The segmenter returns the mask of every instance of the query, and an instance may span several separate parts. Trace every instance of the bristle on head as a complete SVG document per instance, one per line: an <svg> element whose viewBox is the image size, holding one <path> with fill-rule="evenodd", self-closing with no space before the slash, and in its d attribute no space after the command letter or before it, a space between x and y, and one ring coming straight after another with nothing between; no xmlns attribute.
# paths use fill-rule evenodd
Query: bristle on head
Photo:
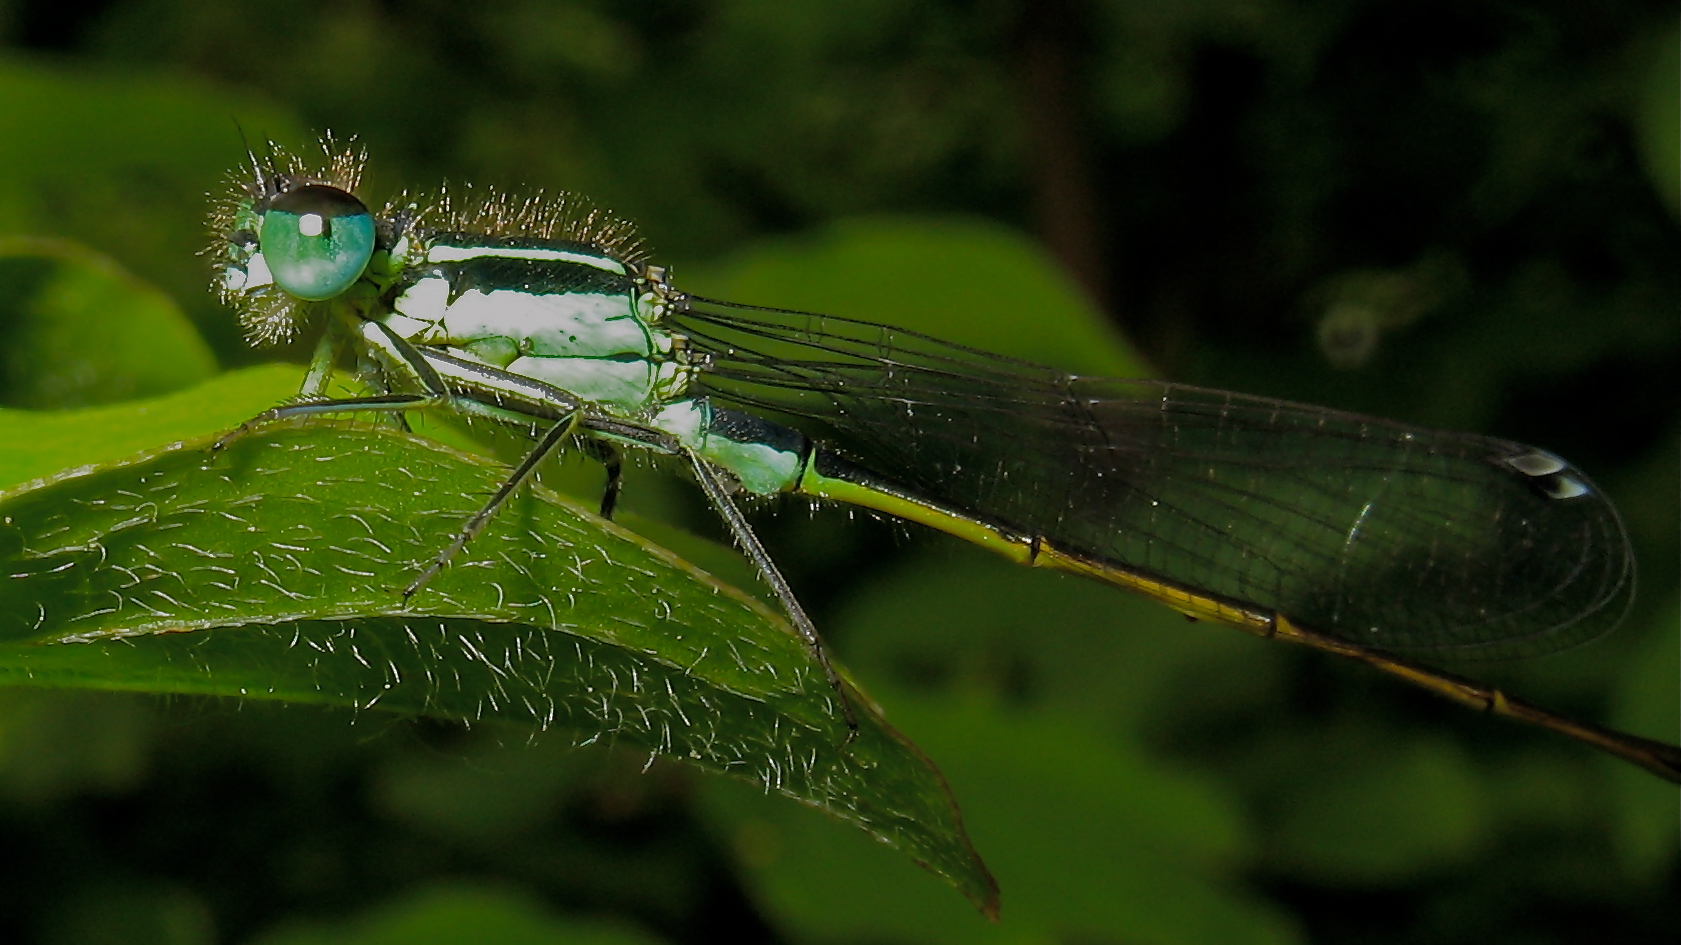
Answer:
<svg viewBox="0 0 1681 945"><path fill-rule="evenodd" d="M238 318L248 343L254 347L263 347L288 343L297 336L305 319L306 305L281 291L271 288L245 294L240 300Z"/></svg>
<svg viewBox="0 0 1681 945"><path fill-rule="evenodd" d="M308 184L323 184L350 192L357 190L368 159L367 154L352 138L341 143L329 132L320 139L321 157L310 161L271 141L266 143L262 153L247 151L247 166L228 175L225 192L214 198L208 224L212 232L212 256L226 241L228 234L240 225L242 215L261 209L276 196Z"/></svg>
<svg viewBox="0 0 1681 945"><path fill-rule="evenodd" d="M445 188L436 198L437 211L427 213L427 227L440 232L477 233L500 237L524 237L575 242L589 245L627 263L640 264L646 260L646 246L634 223L604 209L585 196L569 192L513 194L486 187L459 185Z"/></svg>

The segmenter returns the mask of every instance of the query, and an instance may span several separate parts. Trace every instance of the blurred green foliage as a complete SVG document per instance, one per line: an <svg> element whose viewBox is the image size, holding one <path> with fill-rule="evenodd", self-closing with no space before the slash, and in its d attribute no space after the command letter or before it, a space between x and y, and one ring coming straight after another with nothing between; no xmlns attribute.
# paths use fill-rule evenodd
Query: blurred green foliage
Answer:
<svg viewBox="0 0 1681 945"><path fill-rule="evenodd" d="M8 407L63 409L152 397L213 375L217 368L213 353L170 298L124 272L109 260L62 239L0 238L0 324L6 328L4 373L0 379Z"/></svg>
<svg viewBox="0 0 1681 945"><path fill-rule="evenodd" d="M304 356L247 349L204 287L202 197L240 160L243 135L306 145L314 128L360 135L375 155L370 192L429 187L442 178L584 191L640 222L679 285L728 298L880 319L1086 371L1132 370L1522 439L1571 456L1619 501L1643 568L1637 611L1613 637L1545 661L1476 668L1518 694L1583 717L1676 741L1678 636L1681 232L1674 126L1681 102L1673 3L1139 2L820 3L390 2L119 0L88 6L14 0L0 11L0 238L50 250L7 254L0 327L7 406L80 407L189 388L213 368ZM11 689L0 702L0 937L41 943L438 940L667 940L1563 942L1665 940L1680 906L1676 789L1554 738L1475 717L1364 673L1177 617L1108 589L1007 568L976 551L830 510L759 517L774 551L851 671L944 769L1004 893L1003 923L990 927L936 879L815 812L631 752L565 751L560 739L345 710ZM637 471L629 508L715 538L721 533L681 485ZM177 435L136 422L81 441L92 462L160 445ZM0 455L32 479L63 425L44 413ZM66 375L64 318L161 319L109 325Z"/></svg>

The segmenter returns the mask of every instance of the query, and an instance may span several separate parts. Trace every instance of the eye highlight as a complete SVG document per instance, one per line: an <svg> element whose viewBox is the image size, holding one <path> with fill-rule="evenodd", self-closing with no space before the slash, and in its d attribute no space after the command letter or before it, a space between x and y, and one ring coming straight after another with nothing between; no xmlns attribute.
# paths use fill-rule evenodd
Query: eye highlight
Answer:
<svg viewBox="0 0 1681 945"><path fill-rule="evenodd" d="M374 251L376 236L374 221L366 205L348 192L325 185L307 185L277 196L262 215L258 243L276 284L299 300L318 301L334 298L359 280Z"/></svg>

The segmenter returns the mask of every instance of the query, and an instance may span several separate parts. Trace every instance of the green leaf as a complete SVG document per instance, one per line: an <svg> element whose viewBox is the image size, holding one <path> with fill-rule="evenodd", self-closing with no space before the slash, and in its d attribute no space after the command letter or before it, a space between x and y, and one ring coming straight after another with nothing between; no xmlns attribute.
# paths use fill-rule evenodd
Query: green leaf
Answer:
<svg viewBox="0 0 1681 945"><path fill-rule="evenodd" d="M116 405L49 412L0 409L0 489L7 489L75 467L116 461L164 443L209 435L230 428L296 393L301 371L288 365L270 365L222 374L198 386L169 395Z"/></svg>
<svg viewBox="0 0 1681 945"><path fill-rule="evenodd" d="M480 884L465 883L430 887L406 893L376 907L346 918L295 922L259 936L255 945L453 945L464 942L494 942L504 945L655 945L662 940L627 923L555 913L547 904L519 892Z"/></svg>
<svg viewBox="0 0 1681 945"><path fill-rule="evenodd" d="M1676 671L1676 653L1681 650L1681 600L1673 596L1655 612L1652 628L1641 648L1634 652L1615 695L1613 725L1624 730L1643 733L1673 743L1681 738L1675 708L1681 704L1681 682ZM1661 877L1671 868L1677 853L1671 839L1680 834L1676 787L1659 782L1635 768L1605 759L1603 764L1611 766L1615 801L1610 808L1615 829L1614 840L1626 871L1630 876Z"/></svg>
<svg viewBox="0 0 1681 945"><path fill-rule="evenodd" d="M807 650L778 615L654 545L540 488L521 494L434 581L406 603L400 589L442 547L507 472L504 466L390 428L314 421L266 426L213 453L206 437L121 462L83 466L0 496L0 683L261 698L566 731L581 743L605 740L653 751L762 785L858 826L945 877L988 913L996 909L996 887L965 837L957 810L935 766L855 695L861 731L851 743L829 686Z"/></svg>
<svg viewBox="0 0 1681 945"><path fill-rule="evenodd" d="M74 238L118 256L128 267L208 315L203 288L207 277L204 263L186 252L203 246L205 237L200 210L204 198L243 157L242 127L256 140L306 141L295 119L257 96L220 89L179 70L101 69L67 61L9 57L0 62L0 232L44 234Z"/></svg>
<svg viewBox="0 0 1681 945"><path fill-rule="evenodd" d="M203 381L217 372L215 356L171 298L123 270L115 261L70 241L46 238L0 237L0 342L6 354L0 362L0 402L38 409L87 406L153 396Z"/></svg>
<svg viewBox="0 0 1681 945"><path fill-rule="evenodd" d="M1301 775L1291 794L1299 802L1282 811L1266 851L1273 869L1328 885L1375 886L1423 876L1472 861L1492 839L1495 811L1476 776L1475 760L1444 735L1430 734L1403 740L1394 736L1373 743L1368 730L1353 724L1333 725L1317 736L1318 743L1337 745L1335 765Z"/></svg>
<svg viewBox="0 0 1681 945"><path fill-rule="evenodd" d="M1246 894L1232 877L1251 854L1237 807L1211 784L1151 760L1141 746L1099 731L1083 718L971 702L920 699L900 691L893 700L907 726L938 745L1009 893L1002 924L984 929L930 882L920 881L878 847L784 805L774 806L734 785L714 782L702 795L706 819L743 864L741 877L788 940L966 942L1132 941L1159 943L1286 943L1300 940L1290 922L1269 905Z"/></svg>

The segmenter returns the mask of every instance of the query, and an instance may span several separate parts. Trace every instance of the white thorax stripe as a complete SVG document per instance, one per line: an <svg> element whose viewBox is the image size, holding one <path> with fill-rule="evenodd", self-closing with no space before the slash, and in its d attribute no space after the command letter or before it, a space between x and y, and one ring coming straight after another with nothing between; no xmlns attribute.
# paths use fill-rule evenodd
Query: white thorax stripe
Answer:
<svg viewBox="0 0 1681 945"><path fill-rule="evenodd" d="M435 243L426 249L427 262L438 263L459 262L483 258L511 258L575 263L621 275L627 274L623 263L605 255L581 250L550 247L472 246L460 246Z"/></svg>

